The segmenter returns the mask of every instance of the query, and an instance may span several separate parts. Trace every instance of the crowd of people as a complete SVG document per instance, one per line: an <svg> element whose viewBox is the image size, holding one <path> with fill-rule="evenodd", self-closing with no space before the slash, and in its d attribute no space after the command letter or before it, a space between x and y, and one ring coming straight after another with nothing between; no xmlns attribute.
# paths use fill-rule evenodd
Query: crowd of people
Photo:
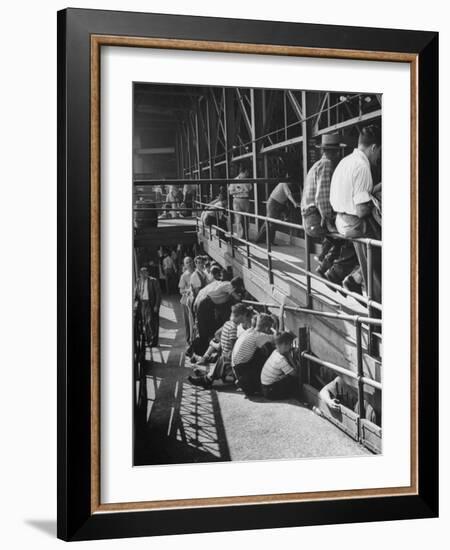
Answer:
<svg viewBox="0 0 450 550"><path fill-rule="evenodd" d="M195 184L184 184L183 186L171 185L167 186L167 190L160 187L156 189L156 198L157 202L161 203L163 212L159 217L160 219L171 218L190 217L194 206L194 202L198 186Z"/></svg>
<svg viewBox="0 0 450 550"><path fill-rule="evenodd" d="M259 313L242 301L247 297L243 281L240 277L232 277L229 271L225 269L205 255L185 256L180 265L176 250L160 249L159 254L161 261L158 267L152 259L140 268L135 287L135 307L141 316L146 345L150 347L158 346L160 309L162 298L162 291L158 275L163 269L167 283L166 291L172 294L171 279L179 272L178 286L187 348L186 355L193 368L193 375L188 378L191 384L207 389L211 388L215 380L236 384L247 396L261 394L269 399L283 399L295 396L297 386L295 379L297 373L292 354L293 335L285 331L278 331L279 323L274 315Z"/></svg>
<svg viewBox="0 0 450 550"><path fill-rule="evenodd" d="M299 209L304 229L307 235L322 244L318 258L317 273L334 284L341 285L348 291L362 293L363 289L368 290L367 256L365 245L348 239L364 237L381 240L381 183L379 179L381 155L381 132L379 127L371 125L361 129L357 147L349 154L340 159L346 145L338 134L323 135L317 147L321 155L308 172L304 182L300 202L295 198L296 178L292 162L285 162L285 173L287 181L278 183L268 197L266 208L267 217L276 220L286 220L290 208ZM247 181L239 183L242 179L249 180L249 170L243 165L233 183L227 187L234 215L236 237L249 239L247 213L251 211L250 207L253 185ZM232 229L231 222L227 221L224 209L227 204L227 195L222 191L202 214L202 220L205 225L215 224L222 228ZM372 299L381 303L381 251L374 247L372 251L373 266ZM265 222L256 237L256 243L268 242L275 245L276 224ZM219 208L220 215L213 210Z"/></svg>
<svg viewBox="0 0 450 550"><path fill-rule="evenodd" d="M195 367L193 375L188 377L191 384L207 389L211 388L215 380L234 383L248 396L261 394L270 399L281 399L294 396L296 385L293 381L297 374L291 352L294 337L288 332L277 332L278 324L277 318L272 315L256 312L249 306L243 303L246 293L242 279L238 277L231 278L229 272L213 261L206 265L205 256L184 257L184 270L180 277L179 283L187 346L186 355Z"/></svg>

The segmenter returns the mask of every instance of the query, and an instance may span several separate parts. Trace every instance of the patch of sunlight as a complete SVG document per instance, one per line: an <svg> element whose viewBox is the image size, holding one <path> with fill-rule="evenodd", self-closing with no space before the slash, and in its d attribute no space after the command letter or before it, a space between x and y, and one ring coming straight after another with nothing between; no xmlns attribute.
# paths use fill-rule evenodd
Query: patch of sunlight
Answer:
<svg viewBox="0 0 450 550"><path fill-rule="evenodd" d="M152 376L147 376L147 393L148 399L155 400L157 391L161 382L161 378L157 378Z"/></svg>
<svg viewBox="0 0 450 550"><path fill-rule="evenodd" d="M169 307L163 303L160 309L160 317L172 322L177 322L177 318L175 314L175 312L172 306Z"/></svg>
<svg viewBox="0 0 450 550"><path fill-rule="evenodd" d="M160 333L159 337L162 339L173 340L175 340L177 336L177 329L164 329L166 330L161 330Z"/></svg>

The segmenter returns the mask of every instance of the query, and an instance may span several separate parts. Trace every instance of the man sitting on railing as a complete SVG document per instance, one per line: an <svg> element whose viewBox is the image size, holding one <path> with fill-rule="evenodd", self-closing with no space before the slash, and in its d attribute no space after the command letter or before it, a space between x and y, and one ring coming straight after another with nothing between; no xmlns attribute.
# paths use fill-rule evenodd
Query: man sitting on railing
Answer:
<svg viewBox="0 0 450 550"><path fill-rule="evenodd" d="M233 211L240 212L248 213L250 210L250 195L254 185L250 183L237 183L235 184L230 184L228 190L233 199ZM248 228L248 223L247 216L243 216L239 214L235 214L236 231L239 238L243 238L247 232L245 228ZM242 179L247 179L249 176L249 171L246 167L242 166L238 175L235 179L237 180Z"/></svg>
<svg viewBox="0 0 450 550"><path fill-rule="evenodd" d="M336 220L336 226L338 231L343 237L350 238L366 237L380 240L381 232L372 215L373 204L372 200L373 182L371 170L371 166L376 167L380 161L381 149L381 131L377 126L371 125L362 129L358 141L358 148L339 163L332 177L330 195L330 201L333 208L337 213ZM371 298L381 304L381 256L377 249L373 255L372 294ZM366 244L353 242L366 287L368 290L367 255Z"/></svg>
<svg viewBox="0 0 450 550"><path fill-rule="evenodd" d="M275 337L275 342L276 348L264 364L261 374L261 386L263 396L271 400L286 399L298 396L298 380L296 375L296 371L291 354L292 346L295 336L289 332L282 332Z"/></svg>
<svg viewBox="0 0 450 550"><path fill-rule="evenodd" d="M327 237L327 233L335 232L335 215L330 202L330 189L332 176L339 158L341 148L347 146L341 142L340 134L324 134L321 139L321 143L317 146L322 154L321 158L312 166L307 175L305 182L301 205L303 222L305 233L310 237L322 239L322 251L318 258L319 264L317 271L320 275L328 279L333 283L340 284L348 274L352 272L357 262L356 256L352 244Z"/></svg>

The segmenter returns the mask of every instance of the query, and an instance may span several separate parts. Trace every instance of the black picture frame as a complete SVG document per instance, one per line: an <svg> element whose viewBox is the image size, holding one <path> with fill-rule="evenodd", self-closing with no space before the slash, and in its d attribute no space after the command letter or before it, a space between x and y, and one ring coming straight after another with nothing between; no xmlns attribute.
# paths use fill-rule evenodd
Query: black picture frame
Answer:
<svg viewBox="0 0 450 550"><path fill-rule="evenodd" d="M289 23L78 9L58 11L58 529L57 536L65 540L77 540L236 530L437 517L438 511L438 144L438 34L433 32ZM401 52L416 55L418 63L417 143L418 179L418 304L419 364L427 367L418 369L418 491L416 495L385 497L218 506L96 513L92 513L91 488L94 483L91 460L91 277L90 221L91 135L91 35L125 36L258 44L359 51Z"/></svg>

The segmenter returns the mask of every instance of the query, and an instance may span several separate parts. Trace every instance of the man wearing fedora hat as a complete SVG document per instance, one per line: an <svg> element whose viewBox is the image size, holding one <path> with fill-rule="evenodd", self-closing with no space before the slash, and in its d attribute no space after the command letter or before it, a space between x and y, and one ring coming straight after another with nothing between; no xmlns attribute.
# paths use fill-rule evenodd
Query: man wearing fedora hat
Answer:
<svg viewBox="0 0 450 550"><path fill-rule="evenodd" d="M354 269L357 261L352 245L347 246L342 242L328 238L327 233L336 231L334 222L335 214L330 202L330 191L332 176L340 156L340 151L347 145L341 142L340 134L322 134L321 143L315 146L322 152L321 158L312 166L307 175L305 182L301 205L303 223L306 234L311 237L323 239L322 244L322 251L319 257L319 264L317 271L320 275L327 277L326 273L333 274L333 282L339 282Z"/></svg>
<svg viewBox="0 0 450 550"><path fill-rule="evenodd" d="M341 143L339 134L324 134L319 145L315 146L320 149L322 154L321 158L312 166L308 173L305 181L301 204L303 223L306 233L312 237L324 237L327 232L335 230L334 223L335 214L330 203L330 190L332 174L339 159L339 155L341 148L345 147L345 144Z"/></svg>

